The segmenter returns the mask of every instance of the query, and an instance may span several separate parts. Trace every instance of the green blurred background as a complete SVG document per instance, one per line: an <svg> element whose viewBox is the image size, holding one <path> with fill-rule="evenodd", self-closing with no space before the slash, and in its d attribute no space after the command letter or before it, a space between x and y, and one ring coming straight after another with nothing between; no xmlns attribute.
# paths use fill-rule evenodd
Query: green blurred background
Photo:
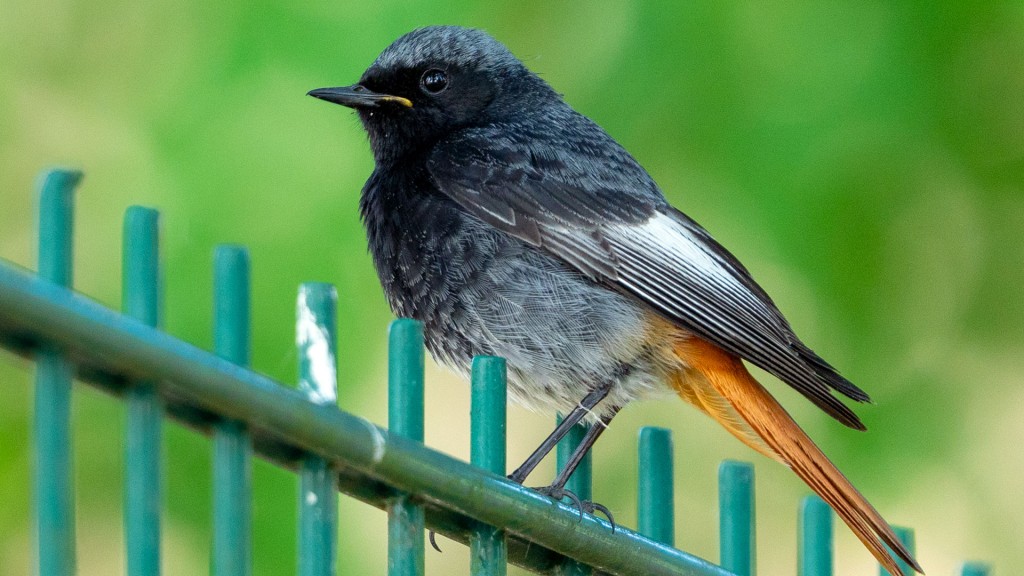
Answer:
<svg viewBox="0 0 1024 576"><path fill-rule="evenodd" d="M356 201L373 162L354 114L303 95L311 88L350 84L391 40L417 26L448 22L484 28L499 38L583 112L598 121L648 168L673 202L704 225L749 266L807 342L873 395L876 405L859 409L871 432L849 432L775 381L767 383L891 522L916 526L921 562L932 575L950 574L964 557L991 560L1006 575L1024 566L1024 416L1024 298L1024 9L1020 2L788 2L590 2L268 2L1 0L0 19L0 257L33 268L34 181L40 168L56 164L83 168L87 174L77 199L76 288L110 306L119 304L120 218L127 205L144 204L162 210L166 281L166 330L200 346L211 346L211 253L218 242L248 245L254 265L255 368L281 380L294 382L293 304L298 283L312 280L336 283L340 294L342 406L385 423L383 347L389 314L368 258ZM676 432L678 544L700 555L716 559L715 465L723 457L750 459L757 464L761 574L794 573L796 502L807 491L790 472L753 454L679 400L630 405L595 450L595 495L627 526L635 521L634 438L644 423L670 427ZM102 575L123 571L121 509L123 408L117 401L80 386L74 405L80 573ZM0 576L31 570L30 451L31 364L0 354ZM165 564L168 574L198 574L207 570L210 538L210 446L194 433L167 426ZM259 576L294 573L295 478L259 461L255 467L255 567ZM426 442L459 457L467 457L468 390L457 378L430 367ZM382 574L385 515L342 498L340 540L341 574ZM552 418L515 408L510 411L510 465L517 464L548 431ZM839 574L873 574L870 557L844 527L838 533ZM430 573L465 573L467 551L443 540L444 554L427 553ZM530 481L545 484L553 470L547 462Z"/></svg>

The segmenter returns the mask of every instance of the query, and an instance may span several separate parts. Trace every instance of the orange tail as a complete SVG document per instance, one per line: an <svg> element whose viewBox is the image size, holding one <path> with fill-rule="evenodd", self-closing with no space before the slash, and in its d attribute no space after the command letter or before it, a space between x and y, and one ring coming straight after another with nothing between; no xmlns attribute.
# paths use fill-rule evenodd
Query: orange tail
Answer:
<svg viewBox="0 0 1024 576"><path fill-rule="evenodd" d="M824 500L830 505L885 568L893 575L906 576L885 548L885 543L905 562L923 574L922 569L876 510L827 458L777 401L750 375L740 359L703 340L690 338L675 345L675 353L690 369L678 375L673 383L682 397L710 415L748 445L788 466Z"/></svg>

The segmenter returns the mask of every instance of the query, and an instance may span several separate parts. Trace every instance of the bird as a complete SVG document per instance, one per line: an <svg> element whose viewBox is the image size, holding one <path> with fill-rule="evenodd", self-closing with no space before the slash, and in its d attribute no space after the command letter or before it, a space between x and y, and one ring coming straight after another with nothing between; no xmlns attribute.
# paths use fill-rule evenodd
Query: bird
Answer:
<svg viewBox="0 0 1024 576"><path fill-rule="evenodd" d="M575 423L594 423L553 483L541 491L562 498L569 475L621 408L635 400L672 392L711 417L750 448L790 468L832 507L889 573L906 576L886 548L917 571L924 572L881 515L833 464L743 363L748 362L779 378L845 426L864 431L864 423L838 396L865 403L870 397L804 344L752 274L698 223L671 205L647 171L601 127L566 103L562 96L497 40L482 30L453 26L429 26L404 34L382 51L353 86L313 89L307 95L354 109L367 134L375 165L360 194L359 207L372 260L393 313L422 322L426 347L438 362L466 376L476 355L501 356L507 360L509 399L532 408L565 414L557 429L508 477L520 484ZM605 511L599 504L576 502Z"/></svg>

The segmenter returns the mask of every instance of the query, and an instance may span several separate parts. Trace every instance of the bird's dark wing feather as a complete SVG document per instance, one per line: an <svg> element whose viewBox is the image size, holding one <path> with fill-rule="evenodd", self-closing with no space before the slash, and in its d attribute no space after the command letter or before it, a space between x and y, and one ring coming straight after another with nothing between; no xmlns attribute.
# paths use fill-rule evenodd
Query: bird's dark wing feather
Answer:
<svg viewBox="0 0 1024 576"><path fill-rule="evenodd" d="M869 397L835 371L831 366L800 342L766 293L755 283L745 268L693 220L669 206L652 180L631 156L598 127L581 117L576 117L574 138L559 138L558 133L528 134L520 127L495 126L466 131L434 148L427 166L436 185L466 210L495 227L559 257L593 279L629 292L696 334L778 376L842 423L857 429L865 428L855 414L831 393L833 389L862 402Z"/></svg>
<svg viewBox="0 0 1024 576"><path fill-rule="evenodd" d="M600 139L581 138L553 143L551 134L530 133L527 126L499 126L463 132L462 136L437 145L428 162L429 171L440 189L469 211L486 222L536 246L543 246L594 278L615 277L615 260L599 235L600 227L609 222L645 222L664 200L654 183L626 152L617 146L603 146ZM606 136L596 125L589 125L595 136ZM532 145L522 145L527 139Z"/></svg>

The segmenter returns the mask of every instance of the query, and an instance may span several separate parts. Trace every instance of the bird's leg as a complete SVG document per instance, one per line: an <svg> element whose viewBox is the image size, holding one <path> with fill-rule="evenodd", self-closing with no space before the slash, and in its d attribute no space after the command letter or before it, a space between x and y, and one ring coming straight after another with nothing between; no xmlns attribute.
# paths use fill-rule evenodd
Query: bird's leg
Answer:
<svg viewBox="0 0 1024 576"><path fill-rule="evenodd" d="M526 478L552 449L566 436L573 426L577 424L605 398L611 389L611 382L588 393L578 405L566 416L562 420L555 429L527 459L507 478L521 485ZM607 424L606 422L593 427L584 438L581 445L582 453L578 449L570 460L571 467L567 466L570 471L559 486L559 499L567 495L577 503L581 513L585 510L591 512L595 509L601 510L611 520L611 515L607 508L598 504L581 502L573 493L564 491L564 485L572 471L576 468L586 452L585 445L588 449L596 439L599 432L587 443L588 439L595 428L603 429ZM435 534L432 529L429 533L429 540L432 547L439 552L442 552L436 542ZM543 493L551 495L546 489L542 489Z"/></svg>
<svg viewBox="0 0 1024 576"><path fill-rule="evenodd" d="M611 420L617 412L619 408L614 408L610 414L601 417L595 425L589 428L578 446L570 456L565 465L550 487L560 489L564 487L567 482L582 460L601 434L608 426Z"/></svg>
<svg viewBox="0 0 1024 576"><path fill-rule="evenodd" d="M611 382L588 393L583 399L569 414L565 416L555 429L526 460L514 471L507 477L517 483L522 484L526 478L552 449L566 436L573 426L577 424L605 398L611 389Z"/></svg>
<svg viewBox="0 0 1024 576"><path fill-rule="evenodd" d="M619 407L612 407L610 412L599 419L586 433L578 446L570 456L564 467L559 473L551 485L540 490L541 492L558 499L568 496L578 506L580 513L587 512L592 513L596 510L601 512L611 521L613 532L615 524L612 514L608 508L595 502L587 501L581 501L576 495L564 489L566 484L587 453L610 423L612 419L618 411Z"/></svg>

